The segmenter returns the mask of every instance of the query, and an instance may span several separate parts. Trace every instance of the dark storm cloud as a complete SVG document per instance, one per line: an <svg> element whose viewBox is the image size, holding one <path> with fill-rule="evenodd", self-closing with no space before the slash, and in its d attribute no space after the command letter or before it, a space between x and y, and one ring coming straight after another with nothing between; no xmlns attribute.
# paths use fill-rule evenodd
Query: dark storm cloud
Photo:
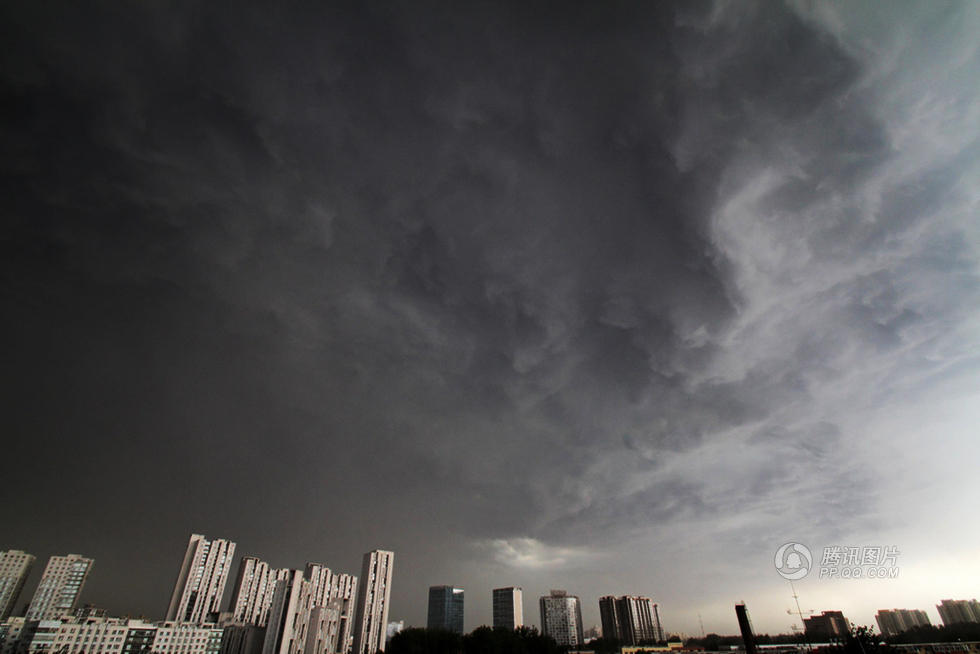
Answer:
<svg viewBox="0 0 980 654"><path fill-rule="evenodd" d="M745 510L791 514L805 492L829 504L813 529L842 530L839 506L861 507L874 480L853 478L838 443L847 439L824 390L853 364L904 355L976 289L973 253L948 233L918 249L907 246L956 190L955 157L881 195L895 153L887 127L860 92L862 66L828 30L787 7L592 5L551 13L533 8L476 4L449 12L412 4L263 11L183 5L137 7L7 6L3 18L3 286L7 421L19 465L8 482L17 529L56 550L106 551L103 592L121 581L123 546L106 544L102 532L154 547L147 588L118 595L153 612L187 531L229 536L280 565L332 559L350 567L371 546L391 546L418 564L404 579L423 587L441 567L424 553L431 537L477 546L528 568L587 558L591 549L659 523L718 520ZM941 279L944 292L919 304L909 275ZM876 257L894 257L894 266L860 266ZM798 485L803 470L817 471L809 484Z"/></svg>

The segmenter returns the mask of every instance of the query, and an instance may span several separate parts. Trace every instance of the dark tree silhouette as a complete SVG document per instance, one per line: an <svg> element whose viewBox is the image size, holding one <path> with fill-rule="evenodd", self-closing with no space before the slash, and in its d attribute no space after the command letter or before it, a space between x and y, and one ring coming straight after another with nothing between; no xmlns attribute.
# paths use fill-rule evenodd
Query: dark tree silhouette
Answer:
<svg viewBox="0 0 980 654"><path fill-rule="evenodd" d="M842 643L831 648L831 651L846 654L892 654L897 651L882 640L881 636L875 633L873 627L863 626L854 626L845 637Z"/></svg>

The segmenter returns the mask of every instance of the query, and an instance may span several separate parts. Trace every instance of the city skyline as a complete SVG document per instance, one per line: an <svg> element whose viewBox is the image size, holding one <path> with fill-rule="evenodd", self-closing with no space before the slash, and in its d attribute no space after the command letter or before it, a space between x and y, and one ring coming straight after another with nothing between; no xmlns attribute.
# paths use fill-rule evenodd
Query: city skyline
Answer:
<svg viewBox="0 0 980 654"><path fill-rule="evenodd" d="M243 554L225 564L235 571L236 579L233 584L226 578L221 594L220 607L231 616L247 607L247 613L256 616L267 613L272 597L262 601L257 598L253 588L251 601L240 602L240 592L248 590L247 575L257 570L264 570L272 580L286 579L290 573L296 575L300 582L310 583L312 569L314 584L319 586L320 603L328 592L342 600L337 606L339 613L340 632L353 640L355 590L357 586L357 577L346 573L332 573L330 569L315 563L306 563L306 572L288 567L275 569L259 557L249 554ZM579 600L579 609L583 614L582 625L583 631L603 625L601 610L602 600L611 599L652 602L652 622L665 635L676 634L688 637L697 635L704 627L704 619L701 610L696 610L697 630L671 629L662 626L659 604L648 597L626 595L618 598L603 592L584 593L585 601ZM925 617L925 624L950 624L942 614L944 604L946 612L958 616L967 616L972 620L975 613L980 614L976 609L977 599L935 600L910 610ZM497 591L513 591L522 597L523 591L518 587L491 588L485 602L477 600L470 605L475 607L464 623L463 633L467 633L476 627L493 625L494 604ZM22 592L14 605L22 612L26 612L38 588L32 589L31 583L22 583ZM116 608L109 610L109 615L118 617L131 616L141 616L151 620L167 620L169 613L160 615ZM738 630L737 620L733 619L729 622L724 620L714 624L710 622L706 633L733 634ZM197 544L202 541L212 542L201 534L191 534L184 560L193 559L199 554ZM795 627L804 628L810 617L797 622L792 616L787 627L782 629L760 629L755 633L793 633ZM851 624L864 625L876 625L881 632L881 613L890 614L893 609L878 608L869 620L858 619ZM73 601L76 606L84 599L86 604L103 611L105 605L89 601L79 592L74 595ZM426 626L429 620L427 615L416 623L401 616L389 616L399 619L409 627ZM95 558L78 557L87 564L82 579L82 586L88 578L88 572L94 565ZM238 547L235 542L217 538L224 551ZM541 629L541 623L533 615L525 619L525 625ZM374 551L362 555L362 567L368 565ZM777 624L782 618L765 614L762 619ZM837 602L836 606L844 606L843 614L851 614L850 605L846 602ZM10 550L19 559L32 554L19 550ZM236 622L247 624L258 624L262 621L238 618ZM382 585L390 592L391 576ZM820 610L806 612L807 616L824 612ZM172 592L171 603L178 594L175 587ZM794 617L796 613L790 608L784 611ZM939 620L932 620L927 610L931 611ZM424 607L431 606L429 601L420 603ZM431 600L431 592L434 587L430 586L427 591ZM324 578L319 582L315 581L321 573ZM69 555L65 557L51 557L61 559L80 555ZM376 550L390 556L394 553ZM183 574L178 574L178 587ZM596 602L588 601L593 594ZM380 632L376 630L375 637L380 638ZM887 604L884 594L880 600ZM549 594L541 594L542 599ZM207 552L207 547L204 551L204 559ZM263 603L267 608L262 610ZM890 617L889 623L894 624Z"/></svg>
<svg viewBox="0 0 980 654"><path fill-rule="evenodd" d="M427 587L447 581L467 590L466 628L491 623L493 588L522 586L530 625L538 622L537 600L556 587L580 595L585 628L600 624L598 597L649 596L669 631L735 633L732 605L744 600L759 633L787 632L808 611L839 610L857 625L894 606L923 610L937 626L941 599L977 597L979 524L974 521L980 454L980 229L976 180L980 175L980 3L961 0L874 2L723 0L545 4L509 1L436 5L403 1L235 8L207 3L36 3L0 2L0 185L0 336L5 457L3 546L37 557L16 608L19 612L51 556L77 551L96 561L80 597L112 612L164 617L191 534L219 535L278 570L318 561L361 579L354 593L378 592L368 645L382 637L385 617L425 625ZM363 555L376 547L398 555L393 582L362 583ZM190 596L174 613L215 614ZM225 559L225 607L235 574Z"/></svg>

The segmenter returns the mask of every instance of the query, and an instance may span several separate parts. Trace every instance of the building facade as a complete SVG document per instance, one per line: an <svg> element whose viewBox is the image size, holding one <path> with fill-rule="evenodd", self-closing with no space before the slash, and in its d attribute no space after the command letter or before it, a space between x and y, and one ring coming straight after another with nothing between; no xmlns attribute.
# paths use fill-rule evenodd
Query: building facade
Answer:
<svg viewBox="0 0 980 654"><path fill-rule="evenodd" d="M249 624L226 625L223 630L220 654L261 654L263 647L267 628Z"/></svg>
<svg viewBox="0 0 980 654"><path fill-rule="evenodd" d="M8 550L0 554L0 620L4 620L14 612L16 603L21 593L35 561L35 557L20 550Z"/></svg>
<svg viewBox="0 0 980 654"><path fill-rule="evenodd" d="M26 652L30 643L34 629L38 626L38 621L28 621L23 617L9 617L0 623L0 654L22 654Z"/></svg>
<svg viewBox="0 0 980 654"><path fill-rule="evenodd" d="M11 632L3 640L3 654L220 654L223 629L215 623L199 624L172 622L150 623L139 620L99 617L81 618L66 616L59 620L26 621L22 618L5 620L4 627L20 627L16 640L10 640Z"/></svg>
<svg viewBox="0 0 980 654"><path fill-rule="evenodd" d="M166 621L156 624L156 632L150 652L154 654L220 654L223 632L223 628L214 623L195 623L176 621Z"/></svg>
<svg viewBox="0 0 980 654"><path fill-rule="evenodd" d="M330 654L347 652L342 639L341 617L342 599L332 596L332 572L327 568L317 564L308 564L305 571L293 570L278 582L269 613L269 618L262 650L263 654Z"/></svg>
<svg viewBox="0 0 980 654"><path fill-rule="evenodd" d="M292 642L303 639L304 634L302 612L302 606L305 594L303 584L303 572L299 570L290 570L284 579L277 582L270 610L262 652L266 654L288 654Z"/></svg>
<svg viewBox="0 0 980 654"><path fill-rule="evenodd" d="M980 623L980 604L976 599L968 600L955 600L947 599L941 601L941 603L936 607L945 626L949 626L960 623Z"/></svg>
<svg viewBox="0 0 980 654"><path fill-rule="evenodd" d="M619 618L617 611L616 600L616 596L602 596L599 600L600 617L603 637L617 640L622 644L623 641Z"/></svg>
<svg viewBox="0 0 980 654"><path fill-rule="evenodd" d="M611 596L606 596L599 599L600 615L604 637L617 639L623 645L629 646L643 644L650 644L666 640L660 619L658 606L649 597L637 596L623 596L618 598Z"/></svg>
<svg viewBox="0 0 980 654"><path fill-rule="evenodd" d="M811 643L839 641L847 637L850 632L850 624L841 611L825 611L818 615L803 619L805 634Z"/></svg>
<svg viewBox="0 0 980 654"><path fill-rule="evenodd" d="M364 555L357 597L353 645L353 654L374 654L385 649L385 633L387 624L394 555L392 551L376 550Z"/></svg>
<svg viewBox="0 0 980 654"><path fill-rule="evenodd" d="M451 586L433 586L429 588L428 603L427 628L444 630L462 634L464 627L464 589Z"/></svg>
<svg viewBox="0 0 980 654"><path fill-rule="evenodd" d="M523 626L523 608L522 589L518 587L494 588L492 595L493 628L499 628L514 629Z"/></svg>
<svg viewBox="0 0 980 654"><path fill-rule="evenodd" d="M893 609L891 610L879 610L875 617L880 631L883 636L895 636L918 626L926 626L931 624L927 615L923 610Z"/></svg>
<svg viewBox="0 0 980 654"><path fill-rule="evenodd" d="M156 632L156 626L139 620L131 620L112 618L98 617L94 618L78 618L62 620L54 633L52 645L53 650L59 654L80 654L97 652L101 654L122 654L134 651L138 654L145 650L133 646L140 643L152 645ZM130 638L131 631L138 637Z"/></svg>
<svg viewBox="0 0 980 654"><path fill-rule="evenodd" d="M332 575L331 583L330 600L336 603L336 608L338 612L338 636L335 654L346 654L352 648L353 632L357 595L357 584L358 580L356 576L341 573Z"/></svg>
<svg viewBox="0 0 980 654"><path fill-rule="evenodd" d="M168 609L166 620L171 621L197 623L213 622L217 620L236 546L234 542L222 539L208 540L204 535L191 534L182 564L177 578Z"/></svg>
<svg viewBox="0 0 980 654"><path fill-rule="evenodd" d="M242 557L234 587L233 597L230 609L232 621L237 624L264 627L267 623L269 611L277 582L285 577L289 572L288 568L278 569L272 568L265 562L255 557Z"/></svg>
<svg viewBox="0 0 980 654"><path fill-rule="evenodd" d="M52 556L49 560L26 614L27 619L31 621L55 620L74 611L84 584L95 560L76 554L69 554L64 556Z"/></svg>
<svg viewBox="0 0 980 654"><path fill-rule="evenodd" d="M542 633L552 638L561 646L579 647L584 641L580 599L576 596L570 596L563 590L552 590L549 596L542 596L539 601Z"/></svg>

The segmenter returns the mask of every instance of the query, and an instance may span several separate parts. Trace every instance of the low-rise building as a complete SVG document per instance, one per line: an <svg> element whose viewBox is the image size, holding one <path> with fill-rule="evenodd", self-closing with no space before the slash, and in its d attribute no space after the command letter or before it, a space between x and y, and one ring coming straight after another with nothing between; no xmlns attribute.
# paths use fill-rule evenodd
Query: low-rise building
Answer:
<svg viewBox="0 0 980 654"><path fill-rule="evenodd" d="M838 641L845 638L850 632L850 624L841 611L825 611L820 614L803 619L806 637L812 642L825 642Z"/></svg>

